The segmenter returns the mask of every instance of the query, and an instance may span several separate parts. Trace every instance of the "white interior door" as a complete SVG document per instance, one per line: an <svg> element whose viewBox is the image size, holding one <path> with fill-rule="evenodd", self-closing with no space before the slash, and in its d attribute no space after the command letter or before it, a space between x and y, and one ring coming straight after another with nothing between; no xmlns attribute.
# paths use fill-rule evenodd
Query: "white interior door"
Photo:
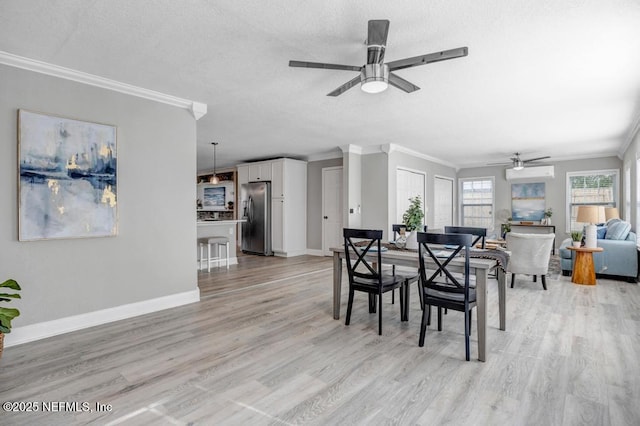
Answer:
<svg viewBox="0 0 640 426"><path fill-rule="evenodd" d="M409 199L418 196L421 198L423 209L425 213L425 219L424 223L426 223L426 192L425 190L426 174L423 172L406 169L398 168L396 174L396 219L395 224L399 224L403 223L403 216L410 204Z"/></svg>
<svg viewBox="0 0 640 426"><path fill-rule="evenodd" d="M324 255L331 256L332 252L328 249L343 245L342 229L343 225L342 216L343 216L342 201L342 191L343 171L342 167L332 167L322 169L322 248Z"/></svg>
<svg viewBox="0 0 640 426"><path fill-rule="evenodd" d="M454 217L454 213L453 180L448 178L439 177L435 177L434 182L434 229L442 229L446 226L450 226L454 225L453 219Z"/></svg>

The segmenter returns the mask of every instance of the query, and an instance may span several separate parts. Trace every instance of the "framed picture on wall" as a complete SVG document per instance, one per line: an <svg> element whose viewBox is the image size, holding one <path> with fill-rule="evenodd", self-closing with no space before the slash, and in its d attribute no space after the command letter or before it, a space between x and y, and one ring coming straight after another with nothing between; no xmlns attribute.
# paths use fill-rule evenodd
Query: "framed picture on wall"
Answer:
<svg viewBox="0 0 640 426"><path fill-rule="evenodd" d="M19 241L116 236L118 220L117 209L117 161L116 126L90 122L23 110L18 110L19 202Z"/></svg>
<svg viewBox="0 0 640 426"><path fill-rule="evenodd" d="M226 189L225 187L205 187L204 190L204 199L203 204L204 208L211 207L226 207L225 201Z"/></svg>
<svg viewBox="0 0 640 426"><path fill-rule="evenodd" d="M512 184L511 188L512 194L512 217L514 221L538 221L544 218L545 204L545 183L525 183L521 184Z"/></svg>

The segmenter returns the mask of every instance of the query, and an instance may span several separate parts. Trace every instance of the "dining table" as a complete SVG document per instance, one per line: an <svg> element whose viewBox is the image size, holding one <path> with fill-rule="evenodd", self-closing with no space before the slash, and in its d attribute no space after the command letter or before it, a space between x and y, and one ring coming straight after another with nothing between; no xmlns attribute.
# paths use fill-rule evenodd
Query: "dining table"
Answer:
<svg viewBox="0 0 640 426"><path fill-rule="evenodd" d="M476 287L478 361L486 362L487 342L487 309L488 287L489 271L495 271L498 283L499 330L506 330L506 268L508 261L508 254L497 256L492 255L491 250L473 250L470 254L470 274L475 275ZM345 257L345 247L334 247L330 249L333 253L333 316L337 321L340 317L340 312L343 270L342 261ZM419 258L417 250L395 250L389 249L380 252L382 264L410 267L419 269ZM446 268L453 272L464 272L464 257L453 258ZM434 261L425 257L425 263L427 267L437 268ZM369 252L366 257L377 262L377 252Z"/></svg>

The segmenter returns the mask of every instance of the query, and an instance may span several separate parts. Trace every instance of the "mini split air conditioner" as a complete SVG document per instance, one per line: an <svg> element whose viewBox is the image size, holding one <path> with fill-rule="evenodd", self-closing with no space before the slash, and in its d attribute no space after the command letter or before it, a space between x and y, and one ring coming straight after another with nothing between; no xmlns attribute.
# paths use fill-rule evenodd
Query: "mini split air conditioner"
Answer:
<svg viewBox="0 0 640 426"><path fill-rule="evenodd" d="M510 168L506 170L506 179L509 180L519 179L538 178L554 178L554 166L541 166L537 167L526 167L520 170L515 170Z"/></svg>

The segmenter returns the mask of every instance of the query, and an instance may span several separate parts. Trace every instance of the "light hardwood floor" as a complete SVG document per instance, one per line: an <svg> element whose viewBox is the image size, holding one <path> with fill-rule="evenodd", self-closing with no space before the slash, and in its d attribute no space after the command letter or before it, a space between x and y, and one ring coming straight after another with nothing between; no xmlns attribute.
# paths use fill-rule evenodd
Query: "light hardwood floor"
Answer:
<svg viewBox="0 0 640 426"><path fill-rule="evenodd" d="M444 331L437 332L434 325L428 329L424 348L417 347L420 312L414 286L410 322L400 322L399 307L386 298L383 308L383 336L377 335L377 316L367 312L366 295L356 294L351 326L344 326L347 286L343 286L342 320L332 320L332 275L330 259L307 256L287 259L246 256L231 268L199 273L202 302L5 349L0 365L0 401L87 401L113 405L112 412L70 413L0 413L0 424L178 424L269 425L309 424L496 425L640 425L640 286L625 282L600 279L596 286L577 286L566 277L548 281L548 291L519 275L515 288L507 290L507 332L498 329L496 280L490 280L487 362L465 361L462 314L453 311L444 317ZM478 354L473 332L471 354Z"/></svg>

